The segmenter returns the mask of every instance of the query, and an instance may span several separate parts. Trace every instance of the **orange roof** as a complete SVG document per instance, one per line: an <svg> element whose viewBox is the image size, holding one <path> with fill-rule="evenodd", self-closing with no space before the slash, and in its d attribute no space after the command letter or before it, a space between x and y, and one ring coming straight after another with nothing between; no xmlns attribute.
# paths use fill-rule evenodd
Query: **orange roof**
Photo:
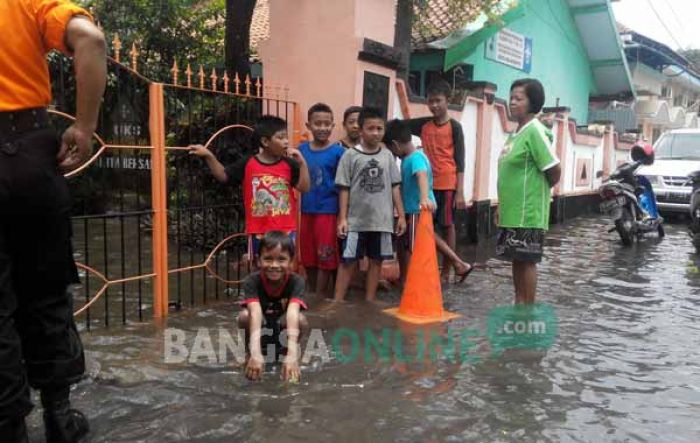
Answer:
<svg viewBox="0 0 700 443"><path fill-rule="evenodd" d="M482 4L482 0L473 0L471 8L458 8L451 6L448 0L429 0L428 5L421 11L417 11L417 19L414 24L412 35L412 43L414 48L420 48L431 42L447 36L451 32L463 26L478 16L478 7ZM268 0L258 0L255 9L251 26L251 53L257 54L258 43L269 37L269 7Z"/></svg>

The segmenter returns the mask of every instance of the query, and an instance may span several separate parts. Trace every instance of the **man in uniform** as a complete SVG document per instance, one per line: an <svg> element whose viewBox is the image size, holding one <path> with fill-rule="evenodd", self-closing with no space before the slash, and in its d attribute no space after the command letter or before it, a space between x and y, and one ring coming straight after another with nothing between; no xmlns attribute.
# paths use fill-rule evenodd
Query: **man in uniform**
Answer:
<svg viewBox="0 0 700 443"><path fill-rule="evenodd" d="M71 248L70 204L67 185L62 173L84 163L91 153L91 139L97 123L99 107L106 80L106 54L104 37L86 11L65 0L1 0L0 5L0 28L4 31L0 43L0 206L0 439L4 442L26 442L28 438L24 418L31 411L30 386L40 391L47 442L79 442L88 432L88 421L78 410L70 409L69 398L70 386L82 377L85 367L82 345L73 320L71 295L67 292L68 284L76 282L77 274ZM59 139L49 126L46 108L51 99L46 53L54 48L74 57L77 86L76 120Z"/></svg>

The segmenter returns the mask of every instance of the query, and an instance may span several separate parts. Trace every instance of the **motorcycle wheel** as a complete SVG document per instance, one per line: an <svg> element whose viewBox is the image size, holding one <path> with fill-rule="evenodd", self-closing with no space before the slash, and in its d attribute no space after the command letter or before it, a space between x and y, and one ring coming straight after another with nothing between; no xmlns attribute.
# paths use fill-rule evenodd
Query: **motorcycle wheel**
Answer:
<svg viewBox="0 0 700 443"><path fill-rule="evenodd" d="M664 238L665 236L665 231L662 225L660 225L657 227L659 238Z"/></svg>
<svg viewBox="0 0 700 443"><path fill-rule="evenodd" d="M623 245L628 246L632 245L634 237L632 230L632 226L634 222L631 214L629 208L625 207L621 208L622 212L621 217L615 221L616 229L622 241Z"/></svg>

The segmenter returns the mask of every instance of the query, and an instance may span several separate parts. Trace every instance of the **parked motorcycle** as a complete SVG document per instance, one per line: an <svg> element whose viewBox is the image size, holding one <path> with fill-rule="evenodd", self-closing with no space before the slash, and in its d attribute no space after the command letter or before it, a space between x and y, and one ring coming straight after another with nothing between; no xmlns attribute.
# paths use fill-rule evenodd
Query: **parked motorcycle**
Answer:
<svg viewBox="0 0 700 443"><path fill-rule="evenodd" d="M688 175L693 189L690 202L690 217L691 215L690 233L692 240L697 252L700 252L700 171L695 171Z"/></svg>
<svg viewBox="0 0 700 443"><path fill-rule="evenodd" d="M619 166L602 185L599 190L602 200L600 206L601 212L611 214L616 226L608 232L617 231L623 244L627 246L632 244L635 237L640 238L646 233L656 231L660 238L664 237L663 219L659 213L655 195L651 184L646 177L634 174L643 165L652 165L655 157L651 145L639 143L634 146L631 153L632 161Z"/></svg>

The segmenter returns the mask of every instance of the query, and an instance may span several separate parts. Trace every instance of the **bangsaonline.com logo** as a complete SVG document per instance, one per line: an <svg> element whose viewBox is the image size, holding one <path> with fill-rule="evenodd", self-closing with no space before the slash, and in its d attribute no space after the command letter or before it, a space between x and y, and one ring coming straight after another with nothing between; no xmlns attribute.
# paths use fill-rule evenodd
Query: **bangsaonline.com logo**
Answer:
<svg viewBox="0 0 700 443"><path fill-rule="evenodd" d="M302 335L300 342L301 363L307 364L317 359L325 363L334 359L341 363L353 363L359 360L367 362L415 362L444 360L455 363L478 363L481 357L476 351L477 342L485 336L490 346L491 355L498 356L508 349L546 350L553 345L558 333L558 321L552 306L545 304L499 306L491 310L487 318L487 330L485 335L477 328L457 328L441 325L429 327L394 329L390 328L356 330L348 328L340 328L324 335L323 330L315 328ZM164 334L164 362L171 364L194 363L205 361L212 364L244 363L246 358L246 330L220 328L213 331L208 328L200 328L195 332L169 327ZM262 349L267 362L273 362L286 351L287 339L285 330L276 335L272 329L261 328Z"/></svg>

